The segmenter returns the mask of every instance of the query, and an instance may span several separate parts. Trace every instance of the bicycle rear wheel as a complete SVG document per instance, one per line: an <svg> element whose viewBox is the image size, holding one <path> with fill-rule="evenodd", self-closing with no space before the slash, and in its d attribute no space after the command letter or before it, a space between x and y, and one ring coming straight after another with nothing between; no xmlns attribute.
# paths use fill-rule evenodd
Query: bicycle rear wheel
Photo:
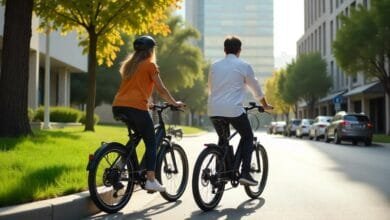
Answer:
<svg viewBox="0 0 390 220"><path fill-rule="evenodd" d="M258 180L258 185L254 186L245 186L245 191L248 196L252 198L257 198L260 196L264 189L267 181L268 173L268 159L267 154L265 149L262 145L258 143L254 148L252 155L251 163L250 174L257 182Z"/></svg>
<svg viewBox="0 0 390 220"><path fill-rule="evenodd" d="M163 198L170 202L175 201L181 197L185 190L188 182L188 160L185 152L182 147L174 143L171 148L166 148L166 149L162 158L158 163L157 166L156 178L166 187L166 191L160 193ZM175 167L175 163L176 165L176 170Z"/></svg>
<svg viewBox="0 0 390 220"><path fill-rule="evenodd" d="M133 174L134 172L132 163L128 161L122 170L119 168L126 155L126 151L123 146L115 145L108 145L101 154L97 155L97 158L94 158L95 164L90 169L88 175L88 185L91 198L99 209L108 213L113 213L117 212L127 204L132 194L134 187Z"/></svg>
<svg viewBox="0 0 390 220"><path fill-rule="evenodd" d="M214 209L219 203L221 199L224 192L225 184L221 179L222 173L226 170L222 154L218 149L211 147L207 147L199 156L195 164L192 181L192 189L194 198L197 204L202 210L207 211Z"/></svg>

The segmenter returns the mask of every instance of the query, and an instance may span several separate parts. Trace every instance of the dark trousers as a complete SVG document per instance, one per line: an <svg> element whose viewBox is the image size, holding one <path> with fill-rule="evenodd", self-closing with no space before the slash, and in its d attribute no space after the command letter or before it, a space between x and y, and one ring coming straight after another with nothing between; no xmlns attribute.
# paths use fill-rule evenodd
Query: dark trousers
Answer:
<svg viewBox="0 0 390 220"><path fill-rule="evenodd" d="M128 119L127 123L128 128L139 134L142 138L145 144L146 150L145 152L146 166L147 171L154 171L156 167L156 147L157 149L154 130L154 125L150 115L148 111L145 111L129 107L121 107L113 106L113 112L114 116L121 114L125 115Z"/></svg>
<svg viewBox="0 0 390 220"><path fill-rule="evenodd" d="M241 137L238 148L241 150L242 167L241 174L245 175L249 174L250 168L250 163L252 155L253 147L253 139L254 135L248 119L247 115L243 113L243 114L237 117L224 117L216 116L210 117L213 124L219 137L218 145L223 146L228 146L228 137L230 136L230 132L229 123L237 130Z"/></svg>

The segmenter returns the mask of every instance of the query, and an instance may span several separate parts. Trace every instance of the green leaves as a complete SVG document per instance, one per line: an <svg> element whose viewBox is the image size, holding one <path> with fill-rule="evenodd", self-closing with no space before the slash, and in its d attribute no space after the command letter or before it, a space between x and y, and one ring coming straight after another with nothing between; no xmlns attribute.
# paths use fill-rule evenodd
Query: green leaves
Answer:
<svg viewBox="0 0 390 220"><path fill-rule="evenodd" d="M363 72L368 78L375 77L379 78L383 82L390 79L385 79L389 74L385 67L385 61L390 59L390 0L373 0L369 10L360 5L357 9L352 11L350 16L340 16L343 23L342 27L337 33L337 37L333 44L334 54L338 64L348 74L355 75L359 72Z"/></svg>
<svg viewBox="0 0 390 220"><path fill-rule="evenodd" d="M58 29L65 33L72 31L77 31L80 42L80 46L84 47L84 52L88 52L89 40L90 34L98 36L97 49L97 57L99 65L103 63L112 66L112 62L115 58L120 46L124 43L121 38L120 33L126 33L130 35L143 33L167 35L170 31L168 26L164 23L167 18L166 10L172 6L176 6L182 0L154 0L152 1L138 0L45 0L35 0L35 12L42 19L41 28L49 24L54 29Z"/></svg>

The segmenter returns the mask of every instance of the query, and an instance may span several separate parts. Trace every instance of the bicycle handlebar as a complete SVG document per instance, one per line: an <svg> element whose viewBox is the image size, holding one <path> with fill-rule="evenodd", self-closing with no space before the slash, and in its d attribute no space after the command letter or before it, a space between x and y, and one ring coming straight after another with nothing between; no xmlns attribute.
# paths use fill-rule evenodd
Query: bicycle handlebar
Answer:
<svg viewBox="0 0 390 220"><path fill-rule="evenodd" d="M265 112L264 108L262 107L264 106L257 105L256 102L249 102L249 106L244 106L244 109L247 111L257 108L257 110L261 113Z"/></svg>
<svg viewBox="0 0 390 220"><path fill-rule="evenodd" d="M168 103L163 103L162 105L154 104L153 105L151 108L151 110L156 110L163 111L165 109L169 108L173 111L184 111L181 109L180 108Z"/></svg>

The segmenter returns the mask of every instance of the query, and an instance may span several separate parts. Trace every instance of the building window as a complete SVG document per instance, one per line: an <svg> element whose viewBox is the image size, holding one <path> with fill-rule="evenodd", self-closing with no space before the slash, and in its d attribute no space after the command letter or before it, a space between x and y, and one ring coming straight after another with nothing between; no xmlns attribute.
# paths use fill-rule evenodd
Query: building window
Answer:
<svg viewBox="0 0 390 220"><path fill-rule="evenodd" d="M357 79L357 75L354 75L352 78L352 82L355 83L357 83L358 77Z"/></svg>
<svg viewBox="0 0 390 220"><path fill-rule="evenodd" d="M332 45L334 37L334 30L333 25L334 27L333 22L333 21L334 20L330 21L330 44ZM332 47L330 47L331 49L331 53L332 51Z"/></svg>
<svg viewBox="0 0 390 220"><path fill-rule="evenodd" d="M356 1L353 1L350 6L351 10L356 9Z"/></svg>
<svg viewBox="0 0 390 220"><path fill-rule="evenodd" d="M339 0L336 0L336 10L339 6Z"/></svg>
<svg viewBox="0 0 390 220"><path fill-rule="evenodd" d="M330 76L332 80L332 87L334 91L335 89L335 84L334 69L334 61L331 61L330 64Z"/></svg>
<svg viewBox="0 0 390 220"><path fill-rule="evenodd" d="M347 6L345 9L345 16L349 16L349 10Z"/></svg>
<svg viewBox="0 0 390 220"><path fill-rule="evenodd" d="M319 30L319 34L318 32L319 38L319 43L318 41L319 45L319 51L321 55L322 53L322 28L320 25Z"/></svg>
<svg viewBox="0 0 390 220"><path fill-rule="evenodd" d="M314 36L314 51L317 52L318 51L318 47L317 40L318 42L317 38L318 40L317 30L316 28Z"/></svg>
<svg viewBox="0 0 390 220"><path fill-rule="evenodd" d="M368 0L363 0L363 5L366 9L368 6Z"/></svg>
<svg viewBox="0 0 390 220"><path fill-rule="evenodd" d="M310 39L311 43L310 53L311 52L315 51L314 50L314 38L313 40L314 37L312 32Z"/></svg>
<svg viewBox="0 0 390 220"><path fill-rule="evenodd" d="M330 0L330 13L333 13L333 0Z"/></svg>
<svg viewBox="0 0 390 220"><path fill-rule="evenodd" d="M326 55L326 24L324 21L323 26L323 53L325 57Z"/></svg>
<svg viewBox="0 0 390 220"><path fill-rule="evenodd" d="M317 18L317 0L314 0L314 5L313 3L314 11L313 9L314 13L314 20L318 19Z"/></svg>
<svg viewBox="0 0 390 220"><path fill-rule="evenodd" d="M322 5L323 13L327 12L326 11L326 1L324 0L322 2L323 4Z"/></svg>

